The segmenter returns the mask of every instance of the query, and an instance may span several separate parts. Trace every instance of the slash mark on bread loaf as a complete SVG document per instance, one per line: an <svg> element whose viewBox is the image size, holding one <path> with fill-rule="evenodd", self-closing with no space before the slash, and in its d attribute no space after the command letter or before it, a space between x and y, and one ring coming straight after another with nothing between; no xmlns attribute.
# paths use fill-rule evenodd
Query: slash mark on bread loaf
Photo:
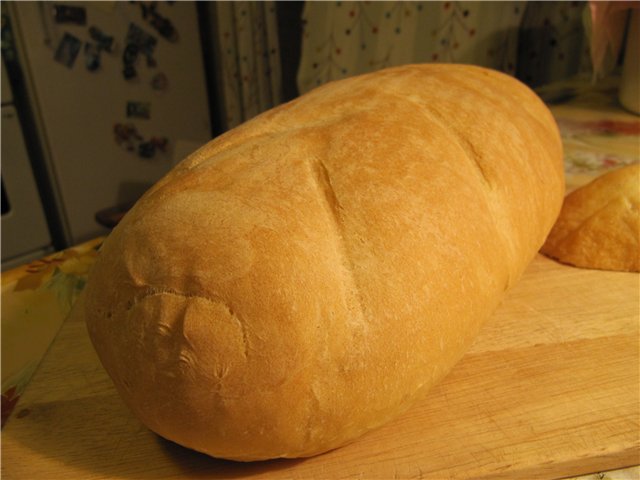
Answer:
<svg viewBox="0 0 640 480"><path fill-rule="evenodd" d="M488 170L483 164L483 156L474 143L437 109L411 99L414 103L421 105L424 112L445 129L451 133L451 137L464 153L464 156L475 169L480 173L479 177L486 187L485 194L485 201L491 216L495 230L496 239L499 238L502 244L504 254L510 259L509 264L516 255L512 244L507 233L514 229L513 225L506 223L499 213L501 207L494 194L495 190L494 183L489 175ZM512 271L508 268L502 289L505 291L513 285L517 279L517 275L514 276Z"/></svg>
<svg viewBox="0 0 640 480"><path fill-rule="evenodd" d="M464 134L454 127L453 122L435 108L421 100L415 98L412 95L400 94L393 92L386 92L405 101L408 101L416 105L419 109L430 117L444 129L450 132L467 157L480 173L481 177L488 187L492 187L492 182L487 173L480 160L482 156L476 149L474 145Z"/></svg>
<svg viewBox="0 0 640 480"><path fill-rule="evenodd" d="M486 170L483 166L481 161L482 155L477 150L472 142L456 128L453 125L451 121L446 121L440 112L433 108L426 109L424 110L441 125L451 133L459 147L464 151L465 155L476 168L486 185L491 188L492 184Z"/></svg>
<svg viewBox="0 0 640 480"><path fill-rule="evenodd" d="M334 189L329 171L324 163L320 160L315 160L311 167L315 172L316 183L335 227L336 239L339 245L339 249L342 260L341 262L347 274L349 283L346 287L347 292L352 292L357 310L354 312L358 319L360 326L364 327L364 312L362 299L358 283L355 276L353 263L350 257L347 245L345 239L345 234L344 221L342 211L342 207Z"/></svg>
<svg viewBox="0 0 640 480"><path fill-rule="evenodd" d="M321 161L317 161L318 185L323 193L327 204L338 228L338 230L341 236L343 235L342 207L337 197L330 178L326 165Z"/></svg>

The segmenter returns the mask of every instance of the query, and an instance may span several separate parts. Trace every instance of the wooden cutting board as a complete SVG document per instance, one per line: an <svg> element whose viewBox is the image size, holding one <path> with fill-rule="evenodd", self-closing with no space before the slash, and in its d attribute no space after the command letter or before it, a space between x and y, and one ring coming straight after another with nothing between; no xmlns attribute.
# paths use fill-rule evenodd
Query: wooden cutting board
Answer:
<svg viewBox="0 0 640 480"><path fill-rule="evenodd" d="M331 479L556 478L618 468L640 463L639 420L640 416L639 341L640 275L583 270L560 265L538 255L519 284L512 289L471 350L444 381L420 403L393 422L343 448L306 460L282 460L244 464L213 459L164 441L144 428L124 407L92 350L83 322L76 318L68 319L2 433L2 479L207 478L326 478Z"/></svg>

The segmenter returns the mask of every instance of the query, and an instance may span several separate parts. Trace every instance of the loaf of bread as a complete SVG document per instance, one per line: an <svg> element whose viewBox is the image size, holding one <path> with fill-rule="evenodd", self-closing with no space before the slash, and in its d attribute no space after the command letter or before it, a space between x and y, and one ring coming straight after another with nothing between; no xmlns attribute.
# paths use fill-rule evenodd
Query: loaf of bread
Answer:
<svg viewBox="0 0 640 480"><path fill-rule="evenodd" d="M246 461L271 458L311 456L343 445L399 415L449 371L470 345L482 325L536 254L559 213L564 191L561 141L552 115L532 91L509 76L478 67L447 65L402 66L331 83L263 114L216 139L189 156L145 194L106 240L86 287L85 315L90 337L103 364L127 405L147 427L165 438L216 457Z"/></svg>
<svg viewBox="0 0 640 480"><path fill-rule="evenodd" d="M541 250L544 254L561 262L579 267L595 269L636 272L640 271L640 163L612 170L566 196L558 219Z"/></svg>

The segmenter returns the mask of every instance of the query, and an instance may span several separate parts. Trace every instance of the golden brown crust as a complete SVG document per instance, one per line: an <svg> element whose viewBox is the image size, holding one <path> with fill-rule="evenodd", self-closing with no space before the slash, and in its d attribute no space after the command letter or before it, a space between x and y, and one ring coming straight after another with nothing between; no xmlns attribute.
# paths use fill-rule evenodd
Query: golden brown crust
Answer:
<svg viewBox="0 0 640 480"><path fill-rule="evenodd" d="M640 272L640 164L635 164L614 170L597 178L590 183L572 192L566 197L559 217L543 247L541 252L564 263L579 267L595 269Z"/></svg>
<svg viewBox="0 0 640 480"><path fill-rule="evenodd" d="M164 437L211 455L239 460L307 456L338 447L396 416L452 368L500 300L505 289L517 279L540 246L559 212L564 186L560 138L550 112L530 90L506 75L470 66L421 65L400 67L328 84L292 102L272 110L223 135L190 156L148 192L107 239L88 284L85 315L96 350L125 401L146 425Z"/></svg>

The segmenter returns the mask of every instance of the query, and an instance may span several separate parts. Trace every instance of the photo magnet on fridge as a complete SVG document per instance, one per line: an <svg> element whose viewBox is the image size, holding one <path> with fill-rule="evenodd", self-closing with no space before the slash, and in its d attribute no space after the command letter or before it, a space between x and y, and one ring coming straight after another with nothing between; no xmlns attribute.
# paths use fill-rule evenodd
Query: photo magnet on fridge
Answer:
<svg viewBox="0 0 640 480"><path fill-rule="evenodd" d="M139 54L146 56L147 67L155 67L156 63L153 53L157 42L156 38L145 31L133 23L130 23L128 31L125 40L125 48L123 54L123 75L126 80L134 79L137 75L135 65Z"/></svg>
<svg viewBox="0 0 640 480"><path fill-rule="evenodd" d="M89 29L89 34L93 42L86 42L84 48L86 69L90 71L96 71L100 68L101 62L101 54L104 50L109 53L113 53L115 49L114 37L106 34L101 30L93 25Z"/></svg>
<svg viewBox="0 0 640 480"><path fill-rule="evenodd" d="M122 56L123 62L123 75L126 80L130 80L135 78L137 76L137 72L135 66L134 66L137 60L139 50L137 45L132 43L128 43L125 48Z"/></svg>
<svg viewBox="0 0 640 480"><path fill-rule="evenodd" d="M157 2L150 2L146 4L142 1L140 4L143 18L151 24L161 36L171 42L177 42L179 37L177 31L170 20L168 18L161 15L157 12Z"/></svg>
<svg viewBox="0 0 640 480"><path fill-rule="evenodd" d="M131 23L127 33L125 43L128 44L133 44L137 46L141 54L151 58L158 40L154 36L147 33L141 28L133 23Z"/></svg>
<svg viewBox="0 0 640 480"><path fill-rule="evenodd" d="M53 5L53 14L55 22L59 24L65 24L86 25L86 12L85 8L80 6L60 5Z"/></svg>
<svg viewBox="0 0 640 480"><path fill-rule="evenodd" d="M55 53L54 59L58 62L69 68L72 68L74 64L83 43L76 37L66 32L65 33L58 46Z"/></svg>
<svg viewBox="0 0 640 480"><path fill-rule="evenodd" d="M95 26L91 26L89 29L89 33L91 38L96 44L99 50L103 50L113 54L115 47L114 36L110 36Z"/></svg>
<svg viewBox="0 0 640 480"><path fill-rule="evenodd" d="M88 71L95 71L99 69L101 61L100 56L100 49L95 45L91 43L85 43L84 53L85 55L85 64Z"/></svg>

